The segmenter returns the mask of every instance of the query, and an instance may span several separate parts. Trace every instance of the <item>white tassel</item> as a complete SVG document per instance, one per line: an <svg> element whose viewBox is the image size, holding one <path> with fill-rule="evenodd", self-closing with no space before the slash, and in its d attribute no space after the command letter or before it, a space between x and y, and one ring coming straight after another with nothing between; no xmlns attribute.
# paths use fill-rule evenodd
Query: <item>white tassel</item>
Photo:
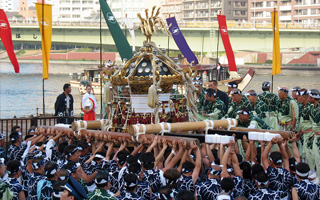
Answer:
<svg viewBox="0 0 320 200"><path fill-rule="evenodd" d="M156 86L155 85L151 85L148 90L148 106L151 108L155 108L159 100L158 98Z"/></svg>
<svg viewBox="0 0 320 200"><path fill-rule="evenodd" d="M105 102L103 103L107 103L106 104L110 102L112 102L113 98L113 93L112 88L109 88L113 86L112 85L111 83L108 83L105 91Z"/></svg>

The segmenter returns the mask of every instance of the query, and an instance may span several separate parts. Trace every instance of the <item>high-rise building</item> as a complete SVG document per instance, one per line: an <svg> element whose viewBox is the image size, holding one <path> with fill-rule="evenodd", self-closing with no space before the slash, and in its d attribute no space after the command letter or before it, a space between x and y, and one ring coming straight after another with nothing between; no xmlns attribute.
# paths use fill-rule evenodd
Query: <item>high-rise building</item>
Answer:
<svg viewBox="0 0 320 200"><path fill-rule="evenodd" d="M163 2L162 0L161 13L163 18L168 18L170 15L171 17L175 16L176 20L179 21L182 19L182 1L184 0L164 0Z"/></svg>
<svg viewBox="0 0 320 200"><path fill-rule="evenodd" d="M222 4L223 9L222 10L222 14L226 15L226 19L228 20L243 21L243 20L247 21L248 19L248 0L223 0L223 6ZM222 1L217 1L220 2Z"/></svg>
<svg viewBox="0 0 320 200"><path fill-rule="evenodd" d="M100 15L100 7L99 0L46 0L46 4L47 3L53 4L53 21L66 22L77 22L97 19ZM144 18L144 12L148 5L147 0L107 0L107 2L118 22L121 23L122 19L126 16L133 19L138 22L137 14L141 13ZM151 14L151 11L148 12Z"/></svg>
<svg viewBox="0 0 320 200"><path fill-rule="evenodd" d="M96 15L99 13L100 7L99 0L54 0L53 2L52 0L53 8L53 21L66 22L79 22L84 20L91 19Z"/></svg>
<svg viewBox="0 0 320 200"><path fill-rule="evenodd" d="M10 12L14 11L14 1L12 0L1 0L0 3L0 8L4 10L5 12L9 11Z"/></svg>
<svg viewBox="0 0 320 200"><path fill-rule="evenodd" d="M254 23L258 23L271 22L271 12L276 8L279 13L279 22L288 23L299 23L307 25L318 24L320 23L320 0L249 0L249 21Z"/></svg>
<svg viewBox="0 0 320 200"><path fill-rule="evenodd" d="M142 17L145 17L145 9L149 8L149 18L151 14L150 5L146 2L152 3L152 1L142 0L108 0L108 3L115 17L119 23L126 17L130 19L133 19L134 22L140 22L140 21L137 16L138 13L140 13Z"/></svg>
<svg viewBox="0 0 320 200"><path fill-rule="evenodd" d="M29 6L28 4L28 0L20 0L18 8L19 15L22 15L24 19L31 20L35 20L37 17L35 5L33 5Z"/></svg>
<svg viewBox="0 0 320 200"><path fill-rule="evenodd" d="M212 21L217 19L217 15L221 13L221 14L226 15L227 20L234 20L238 21L247 20L248 16L248 0L164 0L162 7L165 7L164 12L165 10L164 16L177 12L179 17L181 14L180 21Z"/></svg>

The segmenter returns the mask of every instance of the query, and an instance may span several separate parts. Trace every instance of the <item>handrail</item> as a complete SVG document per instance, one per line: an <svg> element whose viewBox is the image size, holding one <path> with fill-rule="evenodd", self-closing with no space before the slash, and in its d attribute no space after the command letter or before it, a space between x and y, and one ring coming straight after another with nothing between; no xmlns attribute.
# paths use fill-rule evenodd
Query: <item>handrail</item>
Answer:
<svg viewBox="0 0 320 200"><path fill-rule="evenodd" d="M272 23L270 22L260 23L262 22L250 22L246 21L242 22L234 21L227 21L228 27L230 29L272 29ZM184 28L218 28L218 21L213 21L179 21L179 27ZM78 21L53 21L53 26L88 26L99 27L99 21L95 20L80 20ZM311 24L295 23L288 23L280 22L279 25L280 29L320 29L320 24L315 23ZM37 20L31 19L33 20L21 19L12 19L13 18L9 19L11 26L38 26ZM134 27L138 28L140 24L135 23ZM107 25L103 23L103 27L107 27ZM212 16L215 17L217 16Z"/></svg>
<svg viewBox="0 0 320 200"><path fill-rule="evenodd" d="M38 127L36 126L43 125L47 125L52 126L58 123L58 120L62 120L64 121L68 120L71 121L75 120L79 120L82 118L78 116L69 117L69 116L64 117L50 116L40 116L32 117L34 116L30 117L10 118L1 118L0 121L0 133L7 133L6 137L8 138L10 131L11 133L11 128L16 125L21 127L21 131L23 135L27 134L29 129L33 126Z"/></svg>

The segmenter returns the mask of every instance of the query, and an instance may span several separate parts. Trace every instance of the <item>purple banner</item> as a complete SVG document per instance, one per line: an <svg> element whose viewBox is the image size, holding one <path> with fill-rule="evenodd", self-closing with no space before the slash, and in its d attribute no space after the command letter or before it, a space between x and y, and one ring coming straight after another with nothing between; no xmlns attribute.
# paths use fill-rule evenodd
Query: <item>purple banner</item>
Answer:
<svg viewBox="0 0 320 200"><path fill-rule="evenodd" d="M167 18L166 20L169 27L170 32L171 32L176 44L181 52L187 59L190 64L193 60L194 62L194 64L198 64L198 61L196 57L188 45L179 27L175 18L176 17L170 17L172 18Z"/></svg>

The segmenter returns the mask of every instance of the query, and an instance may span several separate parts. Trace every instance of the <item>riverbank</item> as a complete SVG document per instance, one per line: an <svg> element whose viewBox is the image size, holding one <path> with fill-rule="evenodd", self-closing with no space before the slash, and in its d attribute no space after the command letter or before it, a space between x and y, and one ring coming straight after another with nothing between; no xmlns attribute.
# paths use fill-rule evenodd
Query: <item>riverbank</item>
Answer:
<svg viewBox="0 0 320 200"><path fill-rule="evenodd" d="M313 73L317 75L320 75L320 67L315 67L312 65L308 66L304 65L284 65L286 66L281 66L281 73L284 75L291 75L289 74L295 75L304 74L309 75L307 74ZM100 61L94 61L68 60L50 60L50 65L63 65L70 66L68 65L75 66L81 66L81 68L92 67L100 65ZM253 67L255 68L255 72L256 74L265 75L271 74L272 66L272 64L246 64L248 65L243 65L237 66L240 74L245 74L248 70L249 68ZM41 64L43 60L27 59L19 59L19 63L24 64ZM10 63L10 59L3 59L0 63Z"/></svg>
<svg viewBox="0 0 320 200"><path fill-rule="evenodd" d="M1 59L0 64L1 68L0 75L0 118L11 118L15 116L19 117L23 116L36 115L42 113L43 102L42 91L42 66L41 62L30 64L32 63L26 64L20 63L20 74L15 74L12 66L9 62L4 64ZM69 82L70 78L69 73L75 73L82 72L84 68L90 67L90 62L71 62L74 64L69 64L65 62L60 62L63 64L58 64L53 61L50 65L49 72L49 79L44 81L45 95L45 107L46 113L54 113L54 104L58 95L62 93L64 84ZM292 88L298 85L299 87L309 89L320 88L319 79L320 71L304 70L294 68L296 70L290 70L282 69L282 74L274 76L274 92L276 92L278 87L287 86L285 87ZM256 90L259 94L261 87L262 82L271 80L271 67L265 66L256 68L256 73L244 93L252 89ZM83 96L73 87L72 92L74 100L74 114L79 115L81 110L80 105ZM246 65L243 67L239 67L239 72L244 75L248 70ZM98 106L97 111L99 114L101 102L100 96L96 96ZM96 62L91 66L96 66Z"/></svg>

